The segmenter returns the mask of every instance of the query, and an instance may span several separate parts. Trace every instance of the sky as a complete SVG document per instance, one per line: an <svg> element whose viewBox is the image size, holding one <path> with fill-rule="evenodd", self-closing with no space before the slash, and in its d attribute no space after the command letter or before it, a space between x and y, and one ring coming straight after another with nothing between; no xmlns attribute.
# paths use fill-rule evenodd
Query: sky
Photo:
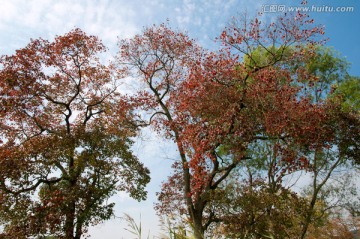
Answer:
<svg viewBox="0 0 360 239"><path fill-rule="evenodd" d="M32 39L42 38L51 40L57 35L61 35L70 31L75 28L80 28L87 33L98 36L111 52L116 52L116 46L118 39L129 38L142 31L144 27L168 21L173 28L187 31L190 37L197 39L204 48L214 48L214 40L233 17L246 13L252 16L261 11L268 20L285 11L291 11L290 7L300 6L300 1L288 0L262 0L258 1L246 0L152 0L144 1L132 0L0 0L0 55L13 54L15 50L24 47ZM170 171L170 165L177 157L176 147L170 142L166 142L147 129L137 140L133 148L134 152L144 164L150 168L152 180L148 187L148 199L140 203L133 200L124 193L120 193L109 200L116 202L116 218L98 226L90 228L90 234L92 239L117 239L134 237L123 229L127 224L120 218L125 212L134 217L137 222L141 219L145 238L150 230L151 239L158 235L160 223L153 209L153 205L156 201L156 194L160 189L161 181L165 180ZM360 76L360 0L312 0L307 3L310 16L315 19L316 24L325 25L325 37L329 38L327 45L340 52L351 64L349 71L351 75Z"/></svg>

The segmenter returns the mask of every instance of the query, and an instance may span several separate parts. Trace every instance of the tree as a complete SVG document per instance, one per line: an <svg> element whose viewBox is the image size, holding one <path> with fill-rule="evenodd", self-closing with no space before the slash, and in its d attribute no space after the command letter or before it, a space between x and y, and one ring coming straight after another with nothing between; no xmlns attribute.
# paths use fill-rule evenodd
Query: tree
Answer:
<svg viewBox="0 0 360 239"><path fill-rule="evenodd" d="M358 161L359 149L359 139L360 127L358 113L354 99L357 96L356 87L351 87L356 77L350 77L347 71L349 65L339 53L330 48L317 46L315 50L315 56L307 61L300 63L304 64L307 71L305 75L313 75L317 80L313 84L313 90L307 90L305 85L304 93L312 97L314 102L331 102L329 103L337 106L329 110L331 120L328 124L332 129L334 133L333 139L328 142L328 146L322 149L309 149L307 153L310 167L309 171L312 177L311 189L309 193L310 198L310 202L305 209L306 216L303 225L303 230L301 238L305 238L308 228L315 221L321 219L321 215L315 216L313 211L318 200L330 200L334 201L334 194L330 199L326 187L330 184L334 184L331 179L338 174L337 171L341 169L340 173L344 178L344 171L351 171L351 165ZM328 205L324 208L323 215L332 208L338 205L326 201ZM332 188L332 193L340 190ZM344 198L339 193L338 197ZM308 86L308 81L304 83ZM348 94L345 94L346 89Z"/></svg>
<svg viewBox="0 0 360 239"><path fill-rule="evenodd" d="M132 137L136 135L137 129L133 122L132 107L118 91L119 83L116 79L124 76L124 72L118 71L111 65L102 64L98 56L107 50L96 36L88 36L78 28L62 36L58 36L51 42L41 39L33 40L24 48L20 49L13 55L0 58L0 168L0 222L3 226L3 234L9 238L27 238L31 236L54 236L58 238L81 238L89 225L94 225L110 218L113 214L114 203L107 203L107 199L118 191L125 191L138 201L146 198L144 187L149 181L149 172L131 152Z"/></svg>
<svg viewBox="0 0 360 239"><path fill-rule="evenodd" d="M359 141L355 138L359 135L360 127L358 117L352 113L348 114L343 112L343 103L338 102L334 103L327 102L334 107L327 108L326 113L328 120L326 124L334 132L333 137L328 138L326 147L314 149L305 145L292 143L287 139L282 139L269 141L255 142L248 147L248 156L251 157L241 164L248 176L244 178L237 175L238 183L233 179L230 185L221 190L218 194L224 205L217 207L218 215L224 225L220 225L222 233L226 232L229 235L238 235L242 234L241 238L304 238L309 226L315 228L325 221L332 208L341 206L348 198L344 197L344 189L349 189L349 179L346 184L334 187L334 181L338 181L337 176L344 177L344 171L351 171L351 163L356 160L357 145ZM330 92L331 84L347 82L346 62L341 60L331 52L317 45L313 56L305 61L296 63L295 67L284 62L281 68L299 69L299 64L305 66L306 74L317 78L315 82L309 82L313 87L309 87L307 79L298 83L303 87L301 95L308 95L308 99L318 103L322 103L333 100L339 94ZM295 194L290 197L279 197L286 192L291 192L291 187L283 183L287 178L295 176L300 172L304 172L313 177L311 189L304 198ZM256 49L252 54L255 61L260 62L267 62L266 52ZM246 205L246 197L251 197L253 203ZM279 203L284 206L288 205L287 210L279 210ZM261 181L261 188L267 188L267 193L258 190ZM282 153L284 149L288 159L284 161ZM299 160L293 161L294 155L299 155ZM271 220L266 220L266 216L271 216ZM318 59L326 58L325 63ZM328 73L313 73L319 71ZM319 60L315 65L314 59ZM326 94L319 94L319 92L326 92ZM289 49L288 54L293 50Z"/></svg>
<svg viewBox="0 0 360 239"><path fill-rule="evenodd" d="M135 104L149 113L147 124L151 124L166 137L174 140L178 148L180 160L174 164L175 172L163 186L158 207L160 213L173 210L172 206L186 213L193 227L196 238L204 238L204 234L211 224L217 223L219 219L213 210L212 195L241 162L248 159L249 144L274 139L285 140L283 147L278 150L279 157L290 162L297 162L302 159L301 155L293 154L290 145L325 147L328 139L332 137L331 128L324 127L329 119L326 114L327 108L332 106L312 103L309 98L300 94L301 90L296 83L301 78L288 69L282 68L280 63L285 62L289 64L304 60L311 55L309 50L315 43L313 36L324 33L320 27L310 27L313 21L299 12L296 16L279 17L276 22L266 25L257 19L251 20L246 19L227 28L220 37L224 47L219 53L206 51L199 48L195 42L182 33L174 31L163 25L148 28L140 35L128 40L119 41L119 63L127 66L144 85L137 95L133 97ZM257 62L253 54L254 50L260 48L270 56L265 62ZM219 150L226 147L226 155L220 155ZM302 44L307 44L307 55ZM288 48L296 49L289 54ZM185 202L181 204L173 202Z"/></svg>
<svg viewBox="0 0 360 239"><path fill-rule="evenodd" d="M179 90L179 84L187 77L190 65L197 60L203 51L185 34L173 31L164 24L157 27L146 28L142 35L136 35L134 38L120 41L119 46L118 63L134 73L134 77L138 79L141 89L133 98L133 102L141 109L148 113L148 123L144 118L142 124L145 125L153 125L156 131L163 132L166 138L172 138L177 145L183 167L182 176L177 176L181 183L178 187L184 187L184 191L177 192L181 201L186 197L189 213L193 215L191 198L180 195L187 195L191 192L190 183L191 177L185 150L181 137L182 129L183 126L176 121L178 121L174 106L171 100L175 97Z"/></svg>
<svg viewBox="0 0 360 239"><path fill-rule="evenodd" d="M358 238L359 227L360 225L360 221L358 217L351 217L351 216L347 218L336 217L332 218L326 222L323 226L317 228L311 227L308 234L307 239L328 239L326 238L333 239L351 239Z"/></svg>

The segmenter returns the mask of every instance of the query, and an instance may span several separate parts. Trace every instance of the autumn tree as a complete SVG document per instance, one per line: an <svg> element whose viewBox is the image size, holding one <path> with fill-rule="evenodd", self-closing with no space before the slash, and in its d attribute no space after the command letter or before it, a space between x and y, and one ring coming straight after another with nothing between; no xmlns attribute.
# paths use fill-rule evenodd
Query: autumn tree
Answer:
<svg viewBox="0 0 360 239"><path fill-rule="evenodd" d="M273 156L276 151L276 145L270 143L271 149L263 150L264 146L257 144L255 150L257 155L253 158L256 160L255 171L261 170L264 171L269 185L275 194L284 186L283 180L290 177L296 173L305 173L312 178L310 189L307 192L306 199L301 206L302 210L301 214L294 215L293 219L297 220L302 217L301 221L302 233L288 237L291 238L305 238L306 232L309 226L313 228L324 220L334 207L339 207L349 199L343 196L344 191L349 190L349 179L346 184L336 187L330 185L335 185L340 177L344 178L345 172L349 172L353 171L352 166L357 161L358 145L358 138L360 127L358 118L355 107L351 109L349 105L351 94L346 95L338 93L340 91L333 89L340 85L348 85L348 81L353 78L348 76L347 69L349 64L336 52L330 48L320 46L316 46L312 52L313 56L301 62L298 62L294 65L284 65L282 66L294 70L299 70L299 64L304 66L303 71L300 75L304 80L297 83L302 86L302 95L306 95L315 103L333 105L326 110L328 120L325 126L332 128L333 133L333 137L327 139L327 146L316 150L311 147L302 147L305 145L292 146L295 154L303 155L303 161L298 161L295 165L282 162L281 158L277 159ZM319 208L319 202L323 202L323 206ZM278 222L284 226L284 221ZM277 141L276 144L281 144L281 141ZM345 113L344 103L347 107ZM288 211L282 212L288 215ZM315 77L315 81L310 79ZM275 236L277 239L282 237ZM330 102L335 100L339 102Z"/></svg>
<svg viewBox="0 0 360 239"><path fill-rule="evenodd" d="M309 226L316 228L326 221L331 209L351 203L343 194L346 190L350 191L349 182L335 187L328 187L345 175L344 171L352 171L352 164L356 162L356 152L358 152L358 138L360 127L358 117L346 106L347 113L345 113L342 104L348 104L353 97L349 95L339 97L339 93L335 93L333 87L348 83L347 64L340 56L328 48L317 46L312 51L312 56L299 62L281 62L281 67L293 72L301 70L297 76L304 80L292 82L300 87L302 96L307 95L308 99L319 104L329 104L323 116L328 118L324 122L327 127L332 128L333 136L327 139L327 146L320 149L315 153L313 148L303 144L299 144L289 138L256 141L250 144L247 151L248 159L239 164L236 170L243 171L229 176L230 182L226 182L212 197L212 203L218 205L211 210L217 214L217 218L221 223L213 227L215 231L230 238L236 237L245 238L304 238ZM304 196L292 192L292 186L300 176L305 174L313 178L310 189ZM268 61L269 53L260 48L256 48L252 53L252 62L259 62L263 63ZM228 145L222 145L218 151L220 157L226 156ZM294 50L290 48L284 53L288 55ZM251 66L250 58L245 58L245 62ZM294 160L296 155L300 156L298 160ZM337 102L331 102L335 97ZM284 161L284 152L286 157Z"/></svg>
<svg viewBox="0 0 360 239"><path fill-rule="evenodd" d="M0 57L0 213L0 220L5 238L27 238L37 236L54 236L58 238L80 238L85 235L89 225L95 225L110 218L113 214L114 203L108 203L107 199L118 191L125 191L138 201L146 198L144 187L149 181L149 172L131 152L132 137L136 135L137 129L133 122L133 115L131 106L119 92L119 80L124 76L124 72L118 71L110 64L103 64L99 57L107 49L97 37L87 35L78 28L64 35L56 37L52 42L41 39L33 40L24 48L17 50L14 55Z"/></svg>
<svg viewBox="0 0 360 239"><path fill-rule="evenodd" d="M285 160L279 152L279 146L283 147L280 141L275 142L259 143L249 151L250 158L239 164L239 172L232 174L212 196L213 211L220 222L211 228L215 233L232 238L308 238L308 229L321 231L323 225L331 222L334 218L333 210L339 208L346 208L350 206L350 210L356 209L356 187L350 186L351 179L355 174L345 178L346 172L353 171L351 158L346 153L339 151L340 147L336 140L329 142L332 146L316 153L311 150L292 147L294 151L287 155L288 159L297 154L302 157L296 162ZM293 186L299 178L305 175L312 179L306 194L301 194L293 192ZM344 133L347 127L359 129L359 125L342 127L336 124L333 129ZM336 122L342 122L338 118Z"/></svg>
<svg viewBox="0 0 360 239"><path fill-rule="evenodd" d="M174 31L163 25L146 28L143 33L131 39L119 41L118 63L130 70L143 86L134 99L137 105L148 113L148 121L143 123L152 125L166 137L174 140L178 148L180 160L174 164L174 173L163 186L158 207L160 212L172 211L171 205L186 213L192 223L196 238L202 238L210 225L220 220L212 209L212 195L241 162L249 158L248 152L249 146L253 143L276 139L285 141L278 149L277 154L283 161L294 162L305 160L303 156L293 152L290 145L302 145L306 147L325 147L329 138L333 135L329 127L324 127L330 118L326 113L330 105L313 103L308 97L300 95L301 89L296 82L300 80L301 69L293 73L287 68L281 67L281 62L294 63L303 60L312 55L310 51L305 51L304 44L309 50L317 42L313 36L324 33L321 27L310 27L314 21L299 13L294 16L281 16L274 23L264 24L257 17L253 20L243 19L226 28L220 38L224 48L219 52L208 52L199 48L194 41L190 39L183 33ZM268 55L267 61L257 62L253 56L254 49L260 49ZM226 155L220 155L219 150L226 146ZM289 53L288 48L294 49Z"/></svg>
<svg viewBox="0 0 360 239"><path fill-rule="evenodd" d="M339 188L332 187L331 191L326 188L332 185L336 185L337 177L344 177L346 173L353 171L352 165L356 164L359 152L359 140L358 136L360 132L359 116L355 101L353 99L356 94L356 87L351 88L351 83L357 77L350 77L348 71L349 63L336 51L329 47L315 46L314 56L305 61L298 63L304 65L305 70L303 76L303 94L306 95L316 103L334 105L326 111L330 120L326 125L332 128L333 134L332 139L327 142L327 146L320 149L312 148L308 148L306 153L310 168L307 169L308 175L312 176L312 181L309 187L308 196L310 200L308 204L304 209L305 217L303 224L302 234L300 238L305 238L306 232L309 226L318 220L330 210L334 207L339 206L337 202L344 201L345 198L339 193L347 189L349 185ZM327 204L320 215L314 212L317 202L322 200ZM308 81L309 76L315 77L316 81L312 82ZM338 196L334 193L330 196L329 191L338 193ZM347 88L348 94L344 93ZM338 89L340 85L342 89Z"/></svg>
<svg viewBox="0 0 360 239"><path fill-rule="evenodd" d="M177 194L181 203L185 198L189 213L195 217L191 197L186 196L191 194L191 173L188 164L188 160L182 138L183 125L178 122L178 116L174 105L173 100L179 90L180 84L187 78L191 65L199 59L202 53L202 49L191 39L186 34L179 32L175 32L164 24L159 26L147 27L141 35L137 35L131 39L121 40L119 46L118 62L120 69L125 69L131 72L134 78L138 80L139 90L133 97L134 105L148 114L138 123L145 126L152 125L156 131L163 133L164 137L173 139L177 146L180 156L180 162L183 166L182 174L174 176L180 180L178 186L182 188Z"/></svg>
<svg viewBox="0 0 360 239"><path fill-rule="evenodd" d="M350 215L346 217L332 217L327 221L320 227L310 227L308 232L307 239L323 239L327 238L332 239L351 239L358 238L359 229L360 225L360 220L358 216Z"/></svg>

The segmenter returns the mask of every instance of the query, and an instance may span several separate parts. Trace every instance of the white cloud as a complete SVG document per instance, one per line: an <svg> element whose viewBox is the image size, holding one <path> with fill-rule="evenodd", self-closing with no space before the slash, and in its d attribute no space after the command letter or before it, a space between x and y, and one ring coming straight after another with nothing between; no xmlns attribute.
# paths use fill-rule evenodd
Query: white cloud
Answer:
<svg viewBox="0 0 360 239"><path fill-rule="evenodd" d="M0 1L0 19L1 25L5 25L5 23L9 22L12 18L18 14L16 6L13 1L7 1L4 0Z"/></svg>
<svg viewBox="0 0 360 239"><path fill-rule="evenodd" d="M26 36L25 41L21 43L23 47L29 40L29 38L51 38L57 35L63 34L77 27L91 34L99 36L106 44L116 45L117 36L126 37L130 37L140 30L142 26L136 26L134 23L138 15L127 2L107 1L78 1L76 2L68 0L61 1L51 0L31 0L27 1L17 0L10 1L0 0L0 28L3 37L0 41L0 48L1 52L5 52L9 49L3 49L5 44L13 43L12 35L21 38Z"/></svg>

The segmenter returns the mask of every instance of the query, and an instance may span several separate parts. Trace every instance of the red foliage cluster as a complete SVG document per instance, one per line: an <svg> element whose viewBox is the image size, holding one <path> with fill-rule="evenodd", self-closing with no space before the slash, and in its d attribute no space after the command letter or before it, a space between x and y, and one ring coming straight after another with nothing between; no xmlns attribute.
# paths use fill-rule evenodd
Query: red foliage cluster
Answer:
<svg viewBox="0 0 360 239"><path fill-rule="evenodd" d="M281 150L283 161L303 168L308 166L307 159L303 156L291 153L290 146L295 144L310 148L323 148L335 137L330 127L326 127L330 117L329 109L332 107L323 102L314 103L309 95L303 93L302 87L307 71L298 64L312 56L314 45L319 43L316 36L323 35L322 27L312 26L313 22L308 16L299 12L294 16L289 15L280 17L273 23L264 24L257 17L253 20L241 19L225 29L220 37L223 47L219 52L209 52L199 47L183 33L173 31L164 24L145 29L143 33L131 39L119 42L119 63L126 63L135 75L146 85L145 90L140 91L133 99L149 113L148 123L153 125L160 132L173 139L177 145L180 155L180 162L176 162L174 175L163 185L163 189L159 196L161 202L157 207L160 212L170 212L174 207L182 211L187 208L189 216L195 227L195 234L198 238L215 219L210 216L204 221L203 213L207 205L212 203L209 196L247 156L249 145L260 140L280 139L286 142ZM226 147L226 160L221 156L219 150ZM306 77L306 82L310 85L316 78ZM176 202L185 201L181 209Z"/></svg>

